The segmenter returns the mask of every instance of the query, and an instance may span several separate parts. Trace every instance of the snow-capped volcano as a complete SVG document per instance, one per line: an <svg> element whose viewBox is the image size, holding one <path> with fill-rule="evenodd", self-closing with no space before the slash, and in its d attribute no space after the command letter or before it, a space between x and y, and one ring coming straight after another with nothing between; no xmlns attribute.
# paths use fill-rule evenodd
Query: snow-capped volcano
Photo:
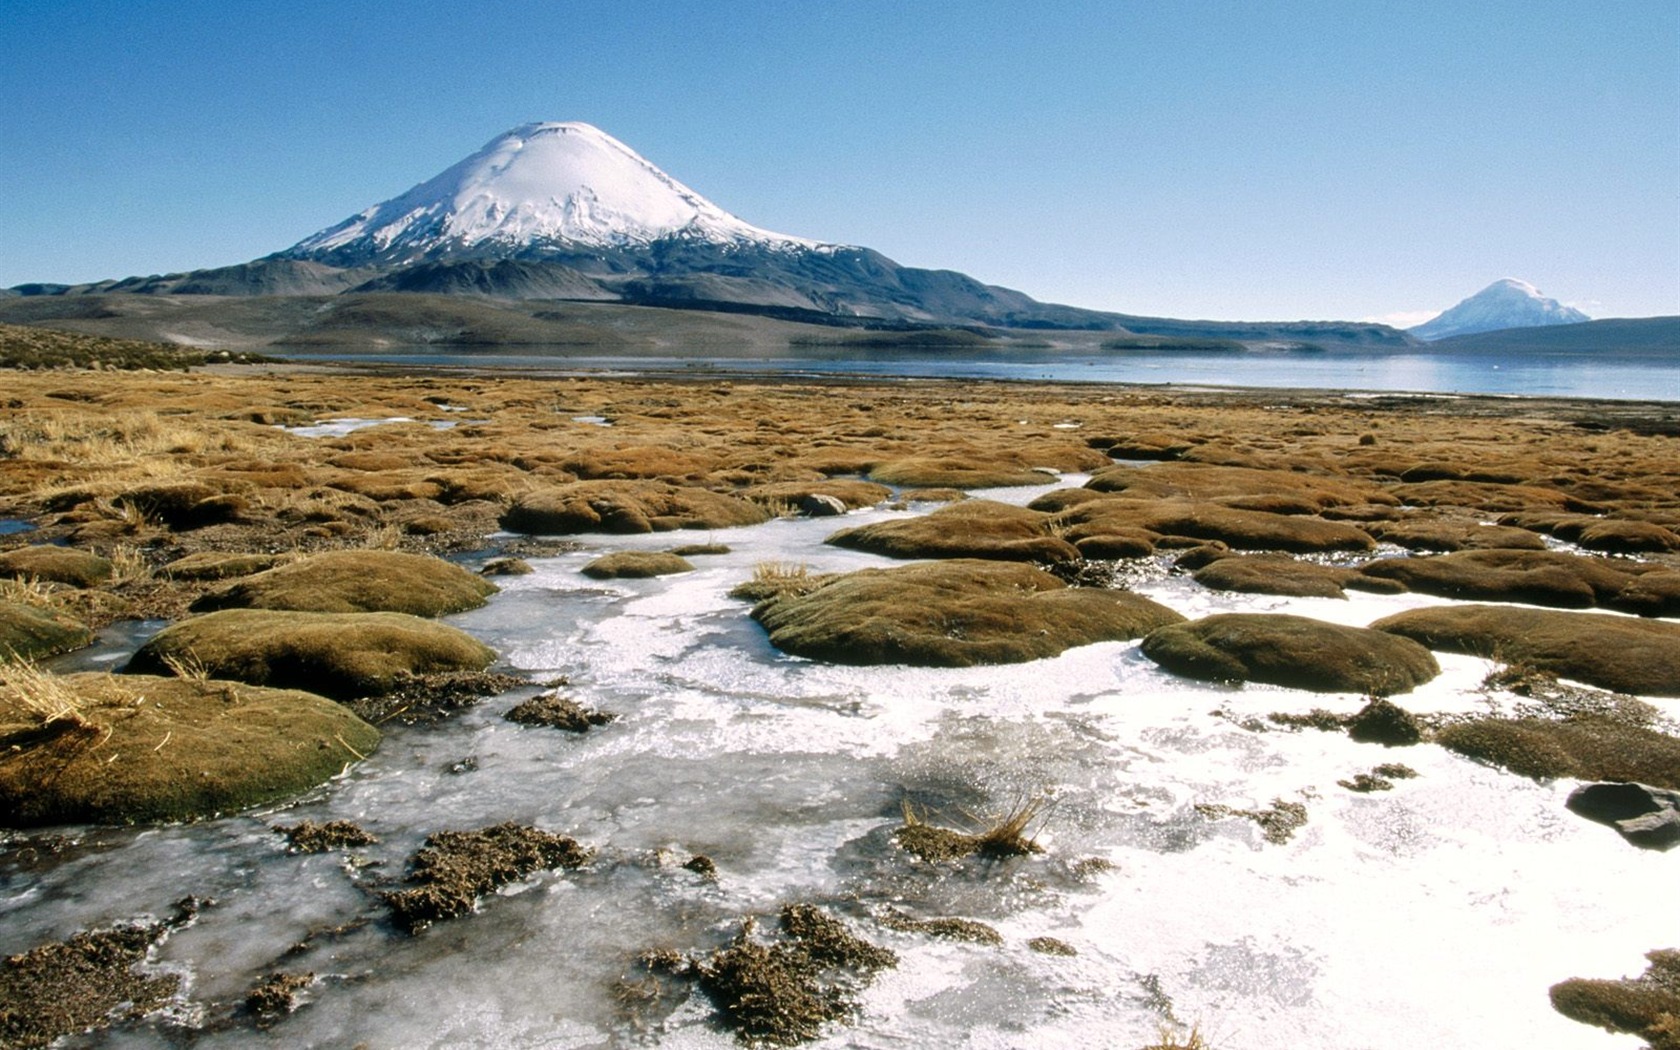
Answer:
<svg viewBox="0 0 1680 1050"><path fill-rule="evenodd" d="M475 153L430 180L302 241L280 255L341 265L395 264L450 257L529 257L553 250L636 248L672 238L691 243L817 249L818 243L760 229L730 214L670 176L613 137L584 122L524 124L497 137Z"/></svg>
<svg viewBox="0 0 1680 1050"><path fill-rule="evenodd" d="M1591 319L1585 314L1542 295L1531 283L1513 278L1506 278L1497 281L1429 321L1408 330L1413 336L1430 342L1454 336L1506 329L1580 323Z"/></svg>

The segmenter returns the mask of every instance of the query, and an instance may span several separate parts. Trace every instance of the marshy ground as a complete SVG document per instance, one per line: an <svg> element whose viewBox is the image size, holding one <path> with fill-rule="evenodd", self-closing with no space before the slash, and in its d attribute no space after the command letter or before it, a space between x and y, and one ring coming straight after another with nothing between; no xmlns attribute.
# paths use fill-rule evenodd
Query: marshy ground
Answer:
<svg viewBox="0 0 1680 1050"><path fill-rule="evenodd" d="M825 574L778 562L740 579L741 608L820 662L951 667L1042 659L1070 647L1152 636L1175 675L1397 697L1439 674L1434 654L1469 654L1507 669L1499 689L1534 701L1511 716L1406 722L1410 736L1526 778L1619 779L1680 789L1672 721L1680 684L1680 416L1673 404L936 381L546 376L200 363L169 371L88 369L6 371L0 407L0 646L20 659L6 663L0 777L16 825L188 817L205 820L295 793L367 757L384 731L422 740L432 719L404 728L402 711L455 712L537 681L499 672L479 639L435 619L493 600L498 573L574 551L578 537L670 535L666 548L613 552L580 569L599 580L647 580L702 571L750 526L904 503L924 512L833 532L837 549L932 562L933 568ZM804 904L783 902L780 939L741 936L673 946L678 965L752 1041L813 1039L857 1014L862 979L836 975L812 945L854 935ZM188 994L145 962L165 928L117 928L134 915L117 911L95 927L6 962L18 1046L112 1020L102 999L42 1012L43 965L107 955L135 982L134 1010L182 1007ZM971 820L910 816L878 848L907 850L917 878L1004 864L1106 864L1100 855L1038 862L1027 818L1055 823L1056 809L1019 797ZM548 841L549 832L495 820L477 830L440 826L408 830L465 851L443 907L399 915L398 926L473 913L477 898L549 868L563 881L639 864L585 827L574 831L602 855L552 856L520 839L514 862L472 848L475 834ZM1123 591L1127 578L1166 574L1220 593L1342 599L1352 592L1427 596L1432 605L1333 633L1286 615L1185 618ZM1664 929L1646 977L1571 984L1553 996L1570 1017L1640 1033L1656 1047L1675 1030ZM265 755L304 748L301 779L184 792L162 761L237 766L210 741L248 710ZM321 957L263 959L276 984L196 1007L214 1025L284 1025L297 996L313 1003L338 989L301 970ZM1254 824L1257 848L1286 849L1320 818L1317 801L1266 797L1241 806L1210 798L1180 807L1199 826ZM1005 937L971 917L853 906L847 917L872 936L954 938L975 952ZM54 675L49 661L114 626L150 622L136 675ZM552 693L536 722L607 733L618 723L567 694ZM1347 786L1352 794L1402 795L1414 770L1376 755ZM1021 506L967 498L969 490L1053 483L1064 474L1081 479ZM53 855L39 829L10 843L19 886ZM297 688L326 694L349 711L271 714ZM443 891L401 883L395 867L366 884L390 904ZM1636 994L1655 1004L1631 1022L1600 1002ZM1038 957L1086 958L1058 938L1035 936ZM41 805L40 781L50 775L81 793ZM724 865L686 868L698 885L732 876ZM120 792L165 781L164 803ZM92 761L141 770L106 783ZM1354 719L1326 712L1312 724L1340 731ZM641 1008L657 1027L671 1016L666 1003ZM371 903L354 922L390 921ZM686 994L643 975L661 996ZM1020 848L986 849L989 833Z"/></svg>

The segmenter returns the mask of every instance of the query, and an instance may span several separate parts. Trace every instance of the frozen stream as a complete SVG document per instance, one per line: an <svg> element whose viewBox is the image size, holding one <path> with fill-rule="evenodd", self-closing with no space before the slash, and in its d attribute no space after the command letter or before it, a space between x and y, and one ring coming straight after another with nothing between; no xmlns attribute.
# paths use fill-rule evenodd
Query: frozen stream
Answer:
<svg viewBox="0 0 1680 1050"><path fill-rule="evenodd" d="M702 995L630 1016L612 994L638 952L654 946L696 951L721 945L747 913L773 920L781 903L805 899L831 908L902 959L864 992L861 1016L820 1047L1143 1047L1169 1015L1231 1050L1415 1050L1420 1047L1630 1048L1634 1044L1556 1015L1546 989L1566 977L1637 973L1647 950L1680 942L1671 896L1676 857L1638 850L1562 807L1572 782L1543 786L1424 746L1390 751L1327 732L1244 731L1233 719L1321 707L1351 714L1363 699L1261 686L1221 689L1166 675L1129 644L1099 644L1022 666L948 670L832 667L779 655L728 590L766 560L843 571L887 560L822 546L835 520L780 520L716 533L581 538L587 550L539 561L481 610L449 619L497 648L509 669L570 679L569 695L621 717L583 736L510 724L500 716L532 690L495 698L438 727L392 728L372 759L295 806L190 826L87 833L82 844L33 865L0 867L0 952L12 953L85 927L155 913L189 893L217 901L159 952L188 975L192 1001L237 1001L260 976L278 968L323 976L306 1006L268 1031L223 1025L213 1013L201 1031L164 1024L72 1041L71 1046L572 1047L732 1048ZM484 903L479 914L408 936L392 931L368 890L396 877L427 833L512 820L570 834L600 851L582 871L544 873ZM938 867L914 859L889 841L906 799L948 825L1047 795L1051 800L1035 858ZM1358 625L1436 598L1360 595L1348 601L1225 595L1165 576L1137 588L1190 616L1229 610L1287 611ZM710 539L732 547L679 577L598 583L577 570L605 550L665 548ZM382 841L351 853L288 856L273 823L352 818ZM1441 678L1399 701L1414 711L1482 709L1484 661L1443 655ZM867 919L890 906L920 918L958 915L996 926L1002 948L888 931ZM1310 820L1287 845L1266 844L1253 822L1200 817L1197 801L1257 809L1279 799L1305 802ZM1405 762L1421 774L1388 792L1355 795L1335 783L1384 762ZM1026 943L1044 935L1072 944L1076 957L1039 954ZM696 852L716 861L715 883L680 866ZM982 494L1023 503L1043 488ZM848 526L905 512L850 514Z"/></svg>

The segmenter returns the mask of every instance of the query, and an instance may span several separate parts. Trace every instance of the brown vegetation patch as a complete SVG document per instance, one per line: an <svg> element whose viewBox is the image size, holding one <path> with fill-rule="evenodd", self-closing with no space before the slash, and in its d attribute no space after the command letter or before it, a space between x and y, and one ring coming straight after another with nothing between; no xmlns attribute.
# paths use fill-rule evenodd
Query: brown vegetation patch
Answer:
<svg viewBox="0 0 1680 1050"><path fill-rule="evenodd" d="M376 844L378 839L350 820L338 820L319 822L305 820L296 825L288 826L277 826L273 829L286 837L290 852L311 854L325 852L336 849L366 846Z"/></svg>
<svg viewBox="0 0 1680 1050"><path fill-rule="evenodd" d="M333 777L377 748L380 733L339 705L307 693L186 679L77 674L50 678L70 699L72 710L59 718L20 717L25 687L9 679L0 689L0 739L7 745L0 759L0 811L7 826L22 827L71 822L122 823L189 820L230 812L294 796Z"/></svg>
<svg viewBox="0 0 1680 1050"><path fill-rule="evenodd" d="M1365 575L1398 581L1412 591L1463 600L1503 601L1575 609L1601 606L1646 616L1666 616L1680 612L1680 573L1658 565L1569 554L1560 551L1476 550L1431 556L1381 559L1359 567Z"/></svg>
<svg viewBox="0 0 1680 1050"><path fill-rule="evenodd" d="M556 692L547 692L528 699L509 710L504 716L507 720L521 725L549 727L582 734L592 728L609 724L617 718L615 714L586 707Z"/></svg>
<svg viewBox="0 0 1680 1050"><path fill-rule="evenodd" d="M1211 820L1239 817L1251 820L1259 826L1265 841L1279 845L1286 844L1297 830L1307 823L1308 815L1304 804L1280 800L1274 800L1271 806L1260 810L1247 810L1212 804L1196 804L1194 808L1197 813Z"/></svg>
<svg viewBox="0 0 1680 1050"><path fill-rule="evenodd" d="M633 534L680 529L712 529L761 523L769 519L769 513L755 503L728 494L652 481L589 481L534 491L522 497L500 517L500 524L510 531L543 535L557 535L592 532Z"/></svg>
<svg viewBox="0 0 1680 1050"><path fill-rule="evenodd" d="M1335 506L1374 504L1396 505L1398 501L1381 486L1358 479L1333 477L1296 471L1179 462L1158 464L1143 468L1115 464L1094 472L1085 487L1101 493L1124 493L1131 498L1166 499L1197 502L1231 498L1274 497L1294 498L1316 511Z"/></svg>
<svg viewBox="0 0 1680 1050"><path fill-rule="evenodd" d="M1637 782L1665 788L1680 788L1680 739L1640 726L1594 715L1562 719L1484 717L1442 728L1435 740L1453 752L1536 779L1574 778L1583 780Z"/></svg>
<svg viewBox="0 0 1680 1050"><path fill-rule="evenodd" d="M1214 503L1197 503L1171 499L1147 501L1121 497L1102 497L1073 504L1056 516L1056 527L1064 538L1075 542L1108 534L1132 535L1138 530L1183 540L1178 546L1194 545L1195 541L1220 541L1235 549L1301 553L1370 550L1376 544L1366 532L1352 525L1311 516L1278 514L1230 507Z"/></svg>
<svg viewBox="0 0 1680 1050"><path fill-rule="evenodd" d="M261 1021L271 1021L294 1011L301 1003L301 994L315 982L314 973L298 973L272 972L248 992L245 1001L245 1008Z"/></svg>
<svg viewBox="0 0 1680 1050"><path fill-rule="evenodd" d="M128 674L171 674L186 666L210 677L275 687L303 689L341 700L387 693L404 685L407 676L482 670L496 658L494 652L458 629L402 613L325 613L232 609L184 620L157 634L137 651L125 669Z"/></svg>
<svg viewBox="0 0 1680 1050"><path fill-rule="evenodd" d="M181 987L179 974L149 973L136 969L145 963L152 948L168 933L168 926L161 924L128 925L77 933L64 941L45 944L5 959L0 965L0 1045L9 1048L44 1048L63 1036L105 1028L120 1020L137 1019L169 1004Z"/></svg>
<svg viewBox="0 0 1680 1050"><path fill-rule="evenodd" d="M1464 605L1410 610L1375 621L1371 628L1411 638L1433 649L1498 659L1615 691L1654 696L1680 696L1680 624L1621 616L1492 605Z"/></svg>
<svg viewBox="0 0 1680 1050"><path fill-rule="evenodd" d="M85 625L51 608L0 600L0 665L13 660L32 660L70 651L90 644L93 636Z"/></svg>
<svg viewBox="0 0 1680 1050"><path fill-rule="evenodd" d="M216 551L201 551L183 556L163 566L162 572L173 579L188 581L215 581L251 575L273 568L280 558L276 555L257 553L231 553Z"/></svg>
<svg viewBox="0 0 1680 1050"><path fill-rule="evenodd" d="M242 608L327 613L394 612L433 617L480 607L498 588L477 574L433 556L382 550L345 550L324 552L253 575L202 597L192 606L195 612Z"/></svg>
<svg viewBox="0 0 1680 1050"><path fill-rule="evenodd" d="M919 934L935 938L1000 947L1004 942L1002 935L992 926L973 920L954 917L945 917L929 919L917 919L896 909L889 909L878 918L882 925L895 931Z"/></svg>
<svg viewBox="0 0 1680 1050"><path fill-rule="evenodd" d="M837 920L806 903L785 905L780 918L781 939L767 945L753 939L754 925L748 921L735 941L694 966L691 971L702 989L713 1000L723 1021L745 1045L791 1046L818 1039L825 1026L847 1018L857 1010L856 991L882 969L894 967L898 961L896 954L853 935Z"/></svg>
<svg viewBox="0 0 1680 1050"><path fill-rule="evenodd" d="M684 558L673 553L656 551L624 551L608 554L590 561L580 570L584 575L597 579L630 578L648 578L694 571L694 566Z"/></svg>
<svg viewBox="0 0 1680 1050"><path fill-rule="evenodd" d="M422 674L398 674L389 683L386 691L378 695L364 696L345 701L345 705L370 724L381 725L390 722L406 725L431 724L453 716L485 699L532 683L522 676L485 671L446 671Z"/></svg>
<svg viewBox="0 0 1680 1050"><path fill-rule="evenodd" d="M1141 653L1169 671L1192 678L1228 682L1258 681L1295 688L1329 692L1361 692L1372 695L1404 693L1438 675L1440 666L1422 645L1376 631L1343 626L1298 616L1275 614L1218 614L1195 621L1162 627L1144 638ZM1391 645L1395 640L1411 642L1405 645Z"/></svg>
<svg viewBox="0 0 1680 1050"><path fill-rule="evenodd" d="M1216 558L1194 571L1193 577L1198 583L1215 590L1295 596L1346 598L1345 588L1397 592L1403 589L1399 584L1364 576L1358 570L1303 561L1284 555L1231 555Z"/></svg>
<svg viewBox="0 0 1680 1050"><path fill-rule="evenodd" d="M1033 562L1077 561L1081 551L1052 534L1052 517L1036 511L987 500L968 500L916 517L882 522L843 530L828 537L824 543L899 558L979 558Z"/></svg>
<svg viewBox="0 0 1680 1050"><path fill-rule="evenodd" d="M1436 519L1428 520L1375 521L1365 524L1366 531L1379 541L1394 544L1412 551L1451 552L1469 549L1512 549L1541 550L1546 547L1541 537L1527 529L1503 525L1489 525L1473 522Z"/></svg>
<svg viewBox="0 0 1680 1050"><path fill-rule="evenodd" d="M34 579L82 588L94 587L111 579L113 569L110 561L96 554L72 548L46 545L37 545L0 553L0 577L15 579Z"/></svg>
<svg viewBox="0 0 1680 1050"><path fill-rule="evenodd" d="M1068 587L1049 574L1026 565L963 559L885 569L867 569L833 578L806 593L791 590L766 598L751 613L768 630L772 644L789 653L838 663L955 666L1019 662L1056 655L1068 648L1103 641L1125 641L1181 619L1178 614L1145 598L1127 592Z"/></svg>
<svg viewBox="0 0 1680 1050"><path fill-rule="evenodd" d="M1548 990L1552 1004L1557 1011L1570 1019L1610 1031L1636 1035L1644 1039L1652 1050L1680 1050L1680 952L1672 948L1647 952L1648 968L1638 977L1613 980L1574 978L1555 984Z"/></svg>
<svg viewBox="0 0 1680 1050"><path fill-rule="evenodd" d="M381 894L397 926L416 934L434 922L459 917L473 911L479 898L539 870L581 867L594 853L569 837L528 826L506 823L472 831L443 831L427 837L424 847L410 859L409 888Z"/></svg>

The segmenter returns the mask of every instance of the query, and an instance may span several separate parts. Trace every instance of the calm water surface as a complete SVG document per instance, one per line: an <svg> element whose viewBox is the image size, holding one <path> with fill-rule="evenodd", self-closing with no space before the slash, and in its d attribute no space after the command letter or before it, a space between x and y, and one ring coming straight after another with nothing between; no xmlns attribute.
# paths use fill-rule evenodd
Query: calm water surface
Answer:
<svg viewBox="0 0 1680 1050"><path fill-rule="evenodd" d="M1021 351L971 356L907 353L829 357L797 355L776 358L571 356L551 353L463 353L458 347L390 354L295 353L297 359L362 360L455 367L509 367L546 370L704 373L710 371L1003 379L1485 394L1680 401L1680 354L1666 360L1648 355L1559 355L1384 353L1321 351L1190 352L1099 354Z"/></svg>

